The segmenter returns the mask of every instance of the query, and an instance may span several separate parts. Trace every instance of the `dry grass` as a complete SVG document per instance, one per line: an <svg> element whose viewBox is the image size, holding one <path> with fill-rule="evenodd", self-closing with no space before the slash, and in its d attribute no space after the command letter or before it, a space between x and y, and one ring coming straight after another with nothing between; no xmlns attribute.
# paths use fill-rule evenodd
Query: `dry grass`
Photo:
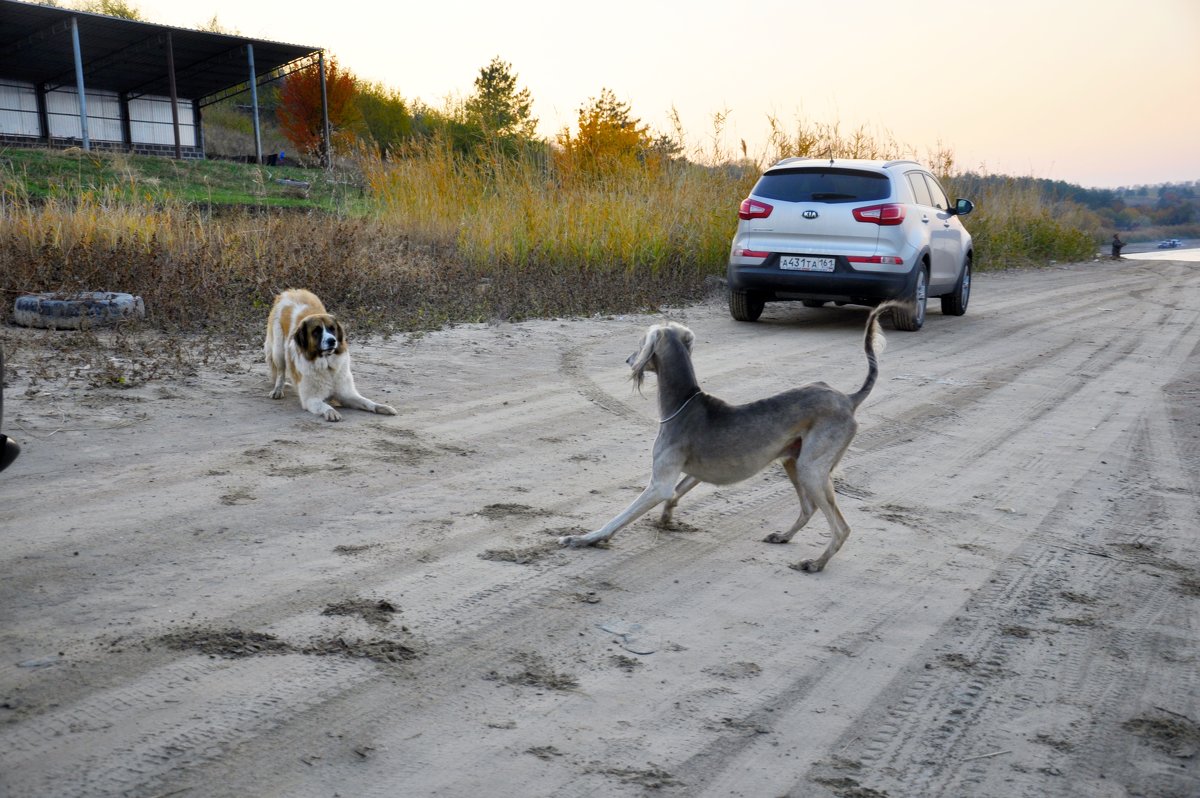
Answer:
<svg viewBox="0 0 1200 798"><path fill-rule="evenodd" d="M452 244L415 240L408 230L383 218L351 218L319 213L245 213L216 217L185 208L113 203L53 201L8 208L0 223L0 290L6 298L4 315L11 314L13 297L25 292L89 290L123 291L144 297L149 324L159 329L243 332L246 325L261 325L274 293L289 286L305 286L319 294L333 311L346 314L360 330L385 331L433 328L454 321L477 321L618 311L697 298L703 290L702 275L669 263L649 276L625 269L611 272L572 268L569 263L548 263L535 274L500 263L471 262Z"/></svg>
<svg viewBox="0 0 1200 798"><path fill-rule="evenodd" d="M379 218L390 227L402 228L415 239L455 251L470 266L490 272L512 269L559 274L574 272L671 271L705 275L722 271L736 220L736 205L752 186L758 172L740 167L708 168L685 161L666 163L632 163L617 173L586 179L553 169L548 160L532 156L515 160L498 158L486 163L452 153L447 146L434 141L397 162L365 161L367 181L379 206Z"/></svg>
<svg viewBox="0 0 1200 798"><path fill-rule="evenodd" d="M945 180L947 191L956 196L970 197L976 204L978 211L965 219L975 244L977 265L983 269L1046 264L1049 260L1062 262L1089 260L1098 252L1103 235L1101 220L1095 213L1075 203L1047 201L1034 187L1009 181L998 186L976 180L970 175L952 175Z"/></svg>
<svg viewBox="0 0 1200 798"><path fill-rule="evenodd" d="M357 161L338 159L366 191L361 201L317 209L248 208L215 211L211 203L185 202L161 190L145 191L137 169L111 187L86 185L36 198L20 187L20 175L11 171L0 197L0 292L7 320L15 296L23 292L101 290L135 293L145 298L149 326L162 330L207 330L240 335L261 324L274 293L294 285L310 288L364 333L427 329L454 322L634 311L691 301L711 290L711 278L723 275L738 204L755 182L761 165L717 151L693 154L693 160L627 159L620 169L589 177L569 170L536 148L521 156L464 156L436 139L387 162L361 155ZM926 156L952 193L974 198L978 211L967 220L976 240L976 266L987 268L1090 257L1096 251L1095 220L1073 206L1048 206L1035 192L1012 185L974 195L970 176L955 173L952 152L941 149ZM793 136L774 128L772 156L829 153L839 156L897 157L907 150L893 141L858 130L844 136L836 126L800 127Z"/></svg>
<svg viewBox="0 0 1200 798"><path fill-rule="evenodd" d="M772 161L795 156L882 159L910 158L921 161L931 168L951 196L970 198L977 209L965 222L974 239L976 268L981 270L1044 264L1048 261L1090 260L1096 253L1103 236L1099 215L1073 202L1050 202L1035 187L1012 180L999 182L978 180L978 176L958 170L952 150L941 144L922 154L912 147L899 142L887 132L875 133L861 127L847 133L837 124L798 123L794 131L789 132L775 119L770 119L771 129L768 145Z"/></svg>

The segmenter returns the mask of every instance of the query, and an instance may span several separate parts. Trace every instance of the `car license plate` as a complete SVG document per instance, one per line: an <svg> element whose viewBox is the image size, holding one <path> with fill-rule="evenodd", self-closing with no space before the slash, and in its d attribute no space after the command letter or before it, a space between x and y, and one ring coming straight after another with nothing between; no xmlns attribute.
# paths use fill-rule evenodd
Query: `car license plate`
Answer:
<svg viewBox="0 0 1200 798"><path fill-rule="evenodd" d="M825 272L833 272L835 268L835 258L795 256L782 255L779 262L780 268L784 270Z"/></svg>

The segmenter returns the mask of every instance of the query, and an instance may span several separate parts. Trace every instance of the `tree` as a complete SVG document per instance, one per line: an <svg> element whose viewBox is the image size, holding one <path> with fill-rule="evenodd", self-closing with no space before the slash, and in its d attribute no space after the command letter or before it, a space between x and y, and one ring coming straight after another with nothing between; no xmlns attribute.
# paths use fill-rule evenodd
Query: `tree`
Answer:
<svg viewBox="0 0 1200 798"><path fill-rule="evenodd" d="M198 26L198 30L215 33L230 35L240 35L240 32L235 28L230 28L221 23L218 18L218 15L214 14L208 21Z"/></svg>
<svg viewBox="0 0 1200 798"><path fill-rule="evenodd" d="M532 98L528 88L517 89L517 76L512 70L512 65L503 61L497 55L487 66L483 67L474 82L475 92L465 103L466 121L479 126L486 136L533 139L538 119L532 117Z"/></svg>
<svg viewBox="0 0 1200 798"><path fill-rule="evenodd" d="M578 169L591 174L610 173L625 165L672 156L678 149L678 145L666 136L654 138L646 125L633 115L629 104L618 100L611 90L603 88L598 98L589 98L588 104L578 110L576 134L564 129L558 136L560 168L567 172Z"/></svg>
<svg viewBox="0 0 1200 798"><path fill-rule="evenodd" d="M311 68L294 72L284 79L279 92L279 103L276 114L284 134L300 153L311 156L324 156L322 149L322 133L323 123L319 69ZM355 101L357 82L353 74L339 67L336 59L330 58L326 65L326 91L332 143L335 149L343 149L353 144L356 131L362 124L362 115Z"/></svg>
<svg viewBox="0 0 1200 798"><path fill-rule="evenodd" d="M364 123L366 134L378 150L380 157L387 159L413 131L413 119L404 100L398 92L387 88L380 83L360 83L357 87L355 102Z"/></svg>
<svg viewBox="0 0 1200 798"><path fill-rule="evenodd" d="M142 12L134 5L124 0L86 0L83 2L79 2L76 6L79 11L106 15L131 20L143 20Z"/></svg>
<svg viewBox="0 0 1200 798"><path fill-rule="evenodd" d="M131 20L142 21L143 17L141 11L134 5L124 0L78 0L69 6L80 12L100 14ZM56 8L65 7L57 0L38 0L38 4Z"/></svg>

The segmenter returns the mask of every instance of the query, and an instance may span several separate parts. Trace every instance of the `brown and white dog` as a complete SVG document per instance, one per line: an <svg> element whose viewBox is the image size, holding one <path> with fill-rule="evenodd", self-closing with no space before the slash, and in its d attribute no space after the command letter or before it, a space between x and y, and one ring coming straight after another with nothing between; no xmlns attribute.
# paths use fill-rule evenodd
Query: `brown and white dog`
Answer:
<svg viewBox="0 0 1200 798"><path fill-rule="evenodd" d="M309 290L289 289L277 296L268 319L264 344L264 354L274 384L269 396L274 399L282 398L285 379L289 377L305 409L330 421L339 421L342 417L328 401L333 400L342 406L356 408L380 414L395 415L397 410L388 405L378 404L358 394L351 371L344 327L325 308L320 299Z"/></svg>

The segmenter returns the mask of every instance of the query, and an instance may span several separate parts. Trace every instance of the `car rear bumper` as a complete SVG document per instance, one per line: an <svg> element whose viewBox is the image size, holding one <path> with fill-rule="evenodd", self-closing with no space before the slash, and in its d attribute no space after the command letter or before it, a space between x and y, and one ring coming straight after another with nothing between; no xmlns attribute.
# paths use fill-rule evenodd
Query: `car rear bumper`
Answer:
<svg viewBox="0 0 1200 798"><path fill-rule="evenodd" d="M917 273L914 267L905 272L869 272L852 269L844 258L838 257L834 272L797 272L782 270L778 267L778 256L773 256L758 264L747 264L730 261L727 270L728 287L732 290L751 292L768 301L812 299L860 304L869 304L910 295L915 287Z"/></svg>

